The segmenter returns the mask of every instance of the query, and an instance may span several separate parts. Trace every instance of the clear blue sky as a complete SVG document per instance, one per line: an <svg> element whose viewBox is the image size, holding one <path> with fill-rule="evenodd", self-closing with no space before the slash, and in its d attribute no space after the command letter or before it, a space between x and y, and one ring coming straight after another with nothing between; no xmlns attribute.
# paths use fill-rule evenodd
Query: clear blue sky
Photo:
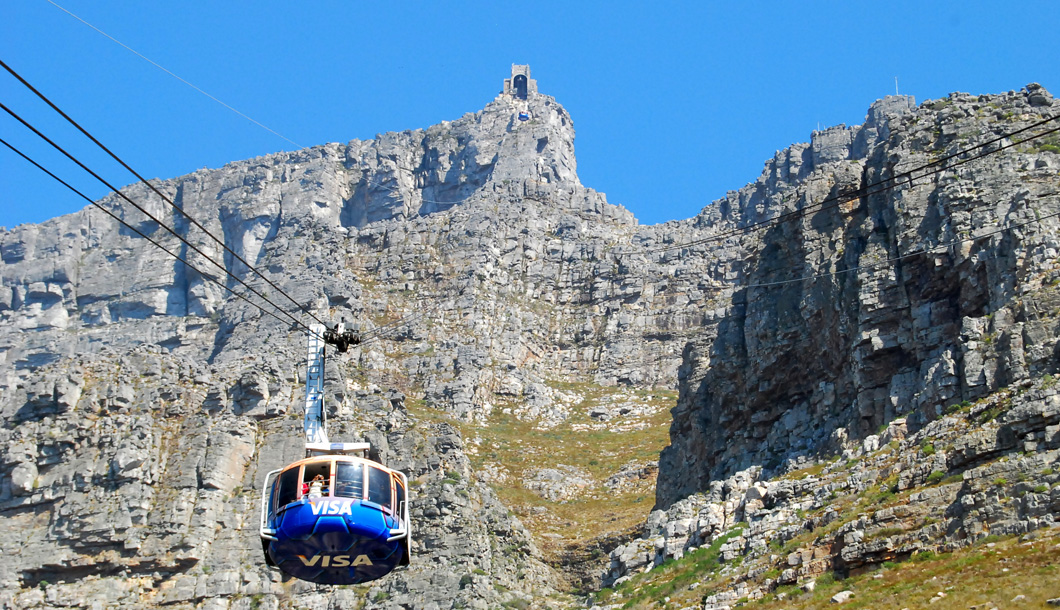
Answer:
<svg viewBox="0 0 1060 610"><path fill-rule="evenodd" d="M62 6L213 95L303 146L370 138L385 131L421 128L480 109L496 96L513 63L529 63L542 93L554 96L574 117L580 180L630 209L645 224L689 217L726 192L755 179L774 150L808 139L813 128L861 122L871 102L898 89L922 101L955 92L996 93L1039 82L1060 96L1060 1L1032 0L1013 5L978 1L928 2L570 2L277 2L270 0L159 2L96 0L54 0ZM172 178L195 170L296 147L216 104L43 0L14 0L0 3L0 56L147 177ZM38 222L88 205L4 149L0 151L0 225ZM6 73L1 73L0 100L70 148L119 187L135 179L96 153ZM0 116L0 135L69 179L95 199L108 190L57 157L5 113Z"/></svg>

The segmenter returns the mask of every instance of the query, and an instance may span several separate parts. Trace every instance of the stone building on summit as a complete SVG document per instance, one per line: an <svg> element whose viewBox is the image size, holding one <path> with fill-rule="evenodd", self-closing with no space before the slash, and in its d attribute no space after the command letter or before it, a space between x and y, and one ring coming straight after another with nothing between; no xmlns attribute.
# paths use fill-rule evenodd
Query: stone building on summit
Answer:
<svg viewBox="0 0 1060 610"><path fill-rule="evenodd" d="M535 94L538 93L537 84L536 80L530 78L530 70L529 65L523 65L513 64L511 71L511 78L504 80L504 87L502 93L510 96L516 99L526 100L531 93Z"/></svg>

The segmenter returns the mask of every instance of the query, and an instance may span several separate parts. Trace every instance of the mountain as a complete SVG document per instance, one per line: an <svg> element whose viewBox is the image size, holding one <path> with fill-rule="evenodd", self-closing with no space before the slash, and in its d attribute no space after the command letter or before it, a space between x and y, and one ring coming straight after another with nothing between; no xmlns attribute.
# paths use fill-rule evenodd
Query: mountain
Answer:
<svg viewBox="0 0 1060 610"><path fill-rule="evenodd" d="M841 576L927 550L958 549L988 534L1047 530L1060 512L1060 488L1054 488L1060 414L1050 375L1057 373L1059 143L1054 134L1019 142L1056 124L1000 137L1060 113L1060 104L1038 85L1001 95L955 95L918 106L906 96L873 103L863 126L830 128L773 156L760 178L686 220L647 227L577 179L572 117L533 84L522 90L507 87L481 111L425 129L271 155L151 184L268 279L268 283L141 183L122 190L189 243L183 242L114 193L98 203L194 266L185 266L96 208L0 233L0 410L4 450L0 464L0 599L7 607L418 608L563 607L607 602L604 595L573 597L609 584L622 604L635 573L723 544L727 580L693 601L720 605L833 572ZM263 474L302 456L300 410L306 337L277 307L303 320L343 321L374 337L327 362L326 379L332 439L370 441L379 460L408 474L414 532L412 566L371 584L336 589L284 579L264 565L256 532ZM904 505L918 505L909 494L946 490L925 529L894 532L880 549L851 551L857 530L835 505L882 485ZM832 541L784 574L765 579L770 548L831 527Z"/></svg>

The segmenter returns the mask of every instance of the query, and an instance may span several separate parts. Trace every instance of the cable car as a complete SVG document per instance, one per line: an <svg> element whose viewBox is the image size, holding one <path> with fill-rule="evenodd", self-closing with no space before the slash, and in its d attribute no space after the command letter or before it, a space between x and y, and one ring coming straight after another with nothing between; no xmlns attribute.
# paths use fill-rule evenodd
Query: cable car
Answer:
<svg viewBox="0 0 1060 610"><path fill-rule="evenodd" d="M518 117L519 121L527 121L531 118L528 112L519 112Z"/></svg>
<svg viewBox="0 0 1060 610"><path fill-rule="evenodd" d="M368 458L369 443L330 443L327 438L322 386L325 342L338 346L341 351L359 340L340 326L337 332L315 324L310 332L306 381L307 392L304 428L306 435L306 457L267 474L263 487L259 531L266 563L296 578L316 583L337 585L362 583L383 577L399 566L410 564L410 527L407 479L405 475Z"/></svg>
<svg viewBox="0 0 1060 610"><path fill-rule="evenodd" d="M350 455L351 450L362 453L369 449L367 443L338 443L324 446L309 445L311 456L268 474L261 507L262 521L260 534L267 563L299 579L324 584L356 584L380 578L399 566L409 564L407 482L405 475L360 456Z"/></svg>

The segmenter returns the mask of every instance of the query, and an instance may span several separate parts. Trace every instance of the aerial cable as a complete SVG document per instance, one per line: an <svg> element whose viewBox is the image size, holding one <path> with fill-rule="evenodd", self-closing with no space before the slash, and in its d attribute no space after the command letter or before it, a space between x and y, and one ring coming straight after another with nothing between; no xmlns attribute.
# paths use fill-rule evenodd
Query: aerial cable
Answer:
<svg viewBox="0 0 1060 610"><path fill-rule="evenodd" d="M161 65L64 7L52 0L46 1L97 32L160 70L234 113L300 149L309 148L294 141L273 129L263 124L221 100ZM474 197L473 195L467 198L455 201L445 201L421 199L421 202L445 205L454 205L465 202ZM400 190L379 184L380 188L400 193ZM399 166L395 166L415 174L415 170Z"/></svg>
<svg viewBox="0 0 1060 610"><path fill-rule="evenodd" d="M117 44L198 92L236 114L295 146L300 149L305 147L243 113L169 70L120 41L52 0L45 0L48 2Z"/></svg>
<svg viewBox="0 0 1060 610"><path fill-rule="evenodd" d="M1040 222L1047 219L1060 216L1060 212L1041 216L1029 221L1009 225L990 232L966 238L958 239L927 248L920 248L909 253L885 259L879 262L867 265L860 265L839 271L817 274L791 279L740 285L734 287L739 288L770 287L830 277L834 277L861 270L872 269L919 255L943 253L945 249L962 243L975 241L1014 229ZM946 169L950 169L956 165L965 163L1060 131L1060 126L1026 138L1022 140L1004 145L994 150L982 153L974 157L962 160L955 164L924 174L921 178ZM1025 131L1029 128L1047 123L1060 117L1054 117L1018 131ZM991 204L985 201L972 207L978 207ZM912 171L919 171L922 167ZM911 172L903 172L904 175ZM953 158L955 154L948 157Z"/></svg>
<svg viewBox="0 0 1060 610"><path fill-rule="evenodd" d="M46 1L120 46L144 60L160 70L234 113L300 149L308 148L298 143L240 111L207 92L132 48L86 20L52 0ZM443 205L454 205L468 201L476 195L473 194L467 198L455 201L446 201L423 199L421 197L421 202ZM400 194L401 190L379 184L377 186ZM396 165L397 168L413 173L418 171Z"/></svg>
<svg viewBox="0 0 1060 610"><path fill-rule="evenodd" d="M901 173L897 176L904 179L875 191L865 192L865 188L859 189L857 197L843 200L852 201L863 196L874 194L893 188L903 182L926 177L952 168L1060 131L1060 127L1056 127L1020 140L1002 145L995 149L983 152L950 165L933 169L919 176L914 176L916 172L921 171L965 153L1050 122L1060 119L1060 116L1055 116L995 138L989 142L949 155L944 158ZM932 252L938 248L947 247L967 241L973 241L1060 215L1056 213L1041 217L1033 221L1008 226L993 232L966 239L954 241L927 249L922 249L871 265L860 266L849 269L788 280L743 285L736 288L773 286L804 281L811 279L836 276L860 269L868 269L891 262L899 261L914 256ZM784 214L767 222L777 224L787 217L838 199L843 195L837 197L833 196L805 208ZM646 252L658 252L710 241L723 236L717 235L704 239ZM530 197L524 198L548 204L543 200ZM895 179L888 179L870 186L876 186ZM634 254L634 252L620 252L619 254ZM990 203L983 201L982 206Z"/></svg>
<svg viewBox="0 0 1060 610"><path fill-rule="evenodd" d="M184 210L176 204L92 135L4 62L0 59L0 65L4 68L29 89L98 146L174 209L178 211L194 225L216 242L227 252L251 271L260 277L269 285L297 306L300 312L308 315L319 323L326 324L308 309L292 297L236 253L221 240L215 236ZM108 184L113 191L119 191Z"/></svg>
<svg viewBox="0 0 1060 610"><path fill-rule="evenodd" d="M785 280L738 285L733 287L737 288L770 287L802 282L815 279L834 277L861 270L873 269L919 255L944 253L945 249L963 243L976 241L1011 230L1016 229L1048 219L1060 216L1060 211L1043 216L1037 216L1032 220L1008 225L986 233L969 237L949 241L927 248L923 247L908 253L885 259L876 263L865 265L860 265L846 269ZM1055 133L1060 131L1060 126L1049 130L1003 146L999 148L959 162L963 163ZM984 201L971 207L976 208L993 203ZM925 173L923 177L942 170ZM777 270L794 269L794 267L788 267ZM951 169L952 165L942 169ZM1035 208L1026 208L1036 212Z"/></svg>
<svg viewBox="0 0 1060 610"><path fill-rule="evenodd" d="M385 335L392 331L412 323L416 320L432 314L440 308L443 302L448 299L440 298L434 300L433 305L429 309L422 310L368 330L360 334L362 343ZM457 293L456 298L462 297L467 290L467 285ZM420 302L427 301L425 299Z"/></svg>
<svg viewBox="0 0 1060 610"><path fill-rule="evenodd" d="M244 287L250 292L276 309L296 325L312 333L311 328L256 290L175 231L107 181L12 110L0 101L0 109L2 109L76 164L176 238ZM185 260L162 246L111 212L59 178L10 145L4 142L8 147L77 194L106 212L162 250L193 269L205 278L281 321L275 314L250 301L247 297L232 290ZM392 322L368 332L362 341L363 343L391 330L391 326L399 327L430 314L440 308L440 302L430 308Z"/></svg>
<svg viewBox="0 0 1060 610"><path fill-rule="evenodd" d="M947 161L985 147L1027 131L1060 119L1060 114L1045 119L1011 132L996 137L983 143L950 154L933 161L863 186L852 192L845 192L825 199L815 204L781 214L773 218L752 223L697 240L669 246L639 251L619 251L614 255L651 254L705 244L733 236L747 234L755 230L772 226L815 209L823 210L835 208L845 203L857 200L862 197L886 191L901 182L911 182L970 162L1041 137L1060 131L1060 128L1055 128L1015 142L1011 142L945 166ZM920 175L915 175L923 170L930 170Z"/></svg>
<svg viewBox="0 0 1060 610"><path fill-rule="evenodd" d="M163 222L158 219L122 192L96 173L75 157L42 133L5 105L0 101L0 108L5 111L32 131L38 136L109 188L122 198L129 203L190 248L220 269L246 288L251 292L283 313L296 324L308 329L306 325L253 288L249 286L246 282L228 270L222 265L209 256L196 246L188 241Z"/></svg>
<svg viewBox="0 0 1060 610"><path fill-rule="evenodd" d="M117 221L164 252L198 273L203 278L215 284L235 296L243 300L282 323L288 322L273 312L261 307L243 295L233 290L212 276L199 269L194 265L139 230L107 208L89 197L29 157L1 137L0 142L8 148L74 193L98 208Z"/></svg>
<svg viewBox="0 0 1060 610"><path fill-rule="evenodd" d="M1033 219L1025 222L1013 224L982 234L950 241L928 248L921 248L911 252L867 265L861 265L838 271L812 275L786 280L746 284L737 288L746 288L769 287L802 282L808 280L839 276L848 273L881 267L890 263L897 262L911 257L929 254L944 254L945 250L953 246L968 242L973 242L1005 232L1056 217L1060 217L1060 211Z"/></svg>
<svg viewBox="0 0 1060 610"><path fill-rule="evenodd" d="M432 313L437 310L440 306L441 301L437 301L430 309L420 311L383 325L368 330L361 334L362 342L365 342L371 339L376 338L411 323L420 318Z"/></svg>
<svg viewBox="0 0 1060 610"><path fill-rule="evenodd" d="M650 250L617 252L616 255L663 252L703 244L733 235L746 234L765 225L774 225L815 208L826 209L886 190L901 181L909 181L935 174L1060 130L1056 128L1040 134L987 151L947 166L947 161L1055 120L1060 117L1054 116L912 169L861 187L857 191L842 193L812 205L773 218L730 230L707 238ZM0 59L2 66L33 92L169 204L176 209L249 269L298 306L299 310L321 323L322 321L233 251L106 147ZM271 305L291 318L290 314L261 295L126 197L119 191L30 126L6 107L2 106L6 111L73 160L79 165L196 251ZM46 0L50 3L182 82L250 121L299 147L303 147L243 114L144 56L51 0ZM479 193L474 193L465 199L454 201L420 200L427 203L453 205L473 199ZM394 324L400 324L404 320L398 320L368 332L377 334ZM416 314L405 323L433 311L437 306L429 311ZM395 164L395 168L414 173L418 171ZM380 184L381 188L400 193L400 190ZM915 173L936 167L919 177ZM878 186L885 188L874 191L868 190ZM295 320L296 325L306 326Z"/></svg>
<svg viewBox="0 0 1060 610"><path fill-rule="evenodd" d="M1026 142L1059 131L1059 127L1016 142L1010 143L963 160L948 166L941 166L918 176L915 173L932 167L955 157L997 142L1001 140L1058 119L1059 115L1036 123L942 158L859 188L853 192L845 192L825 199L817 203L761 221L728 230L718 234L698 240L670 246L637 252L630 251L616 252L616 255L631 254L648 254L668 251L707 243L731 236L747 234L753 230L777 225L786 220L814 209L827 210L861 198L888 190L900 182L923 178ZM879 186L883 187L877 190L867 190Z"/></svg>
<svg viewBox="0 0 1060 610"><path fill-rule="evenodd" d="M859 188L854 192L844 192L803 208L786 213L774 218L731 230L725 233L694 241L641 252L618 252L617 255L667 251L714 241L732 235L745 234L764 225L776 225L792 217L817 208L827 209L871 195L887 191L903 183L925 178L1060 131L1060 126L987 150L947 165L949 161L1057 120L1060 116L1052 116L970 147L899 173L891 177L879 180ZM801 281L818 277L826 277L859 269L871 268L871 266L862 266L848 270L771 283L746 285L745 287L766 286ZM399 320L375 329L366 334L384 332L388 326L409 322L423 314L416 314L407 320ZM927 252L932 250L919 250L884 262L892 262ZM1029 223L1010 226L1002 230L1017 228ZM533 197L522 198L549 203ZM406 171L415 171L401 166L395 166ZM973 239L978 239L988 235L984 235ZM1049 218L1060 214L1043 217Z"/></svg>
<svg viewBox="0 0 1060 610"><path fill-rule="evenodd" d="M774 226L792 217L798 216L814 209L831 209L866 196L880 193L890 189L897 183L926 177L1026 142L1060 130L1056 128L1019 141L1007 144L947 166L940 166L919 176L914 176L915 173L943 163L953 158L990 145L1002 140L1058 119L1060 114L1009 133L999 136L981 144L965 149L895 175L861 187L854 192L845 192L825 199L817 203L761 221L728 230L722 233L698 240L639 252L617 252L616 255L631 254L648 254L662 252L707 243L731 236L746 234L765 226ZM879 186L884 187L873 191L868 190Z"/></svg>

